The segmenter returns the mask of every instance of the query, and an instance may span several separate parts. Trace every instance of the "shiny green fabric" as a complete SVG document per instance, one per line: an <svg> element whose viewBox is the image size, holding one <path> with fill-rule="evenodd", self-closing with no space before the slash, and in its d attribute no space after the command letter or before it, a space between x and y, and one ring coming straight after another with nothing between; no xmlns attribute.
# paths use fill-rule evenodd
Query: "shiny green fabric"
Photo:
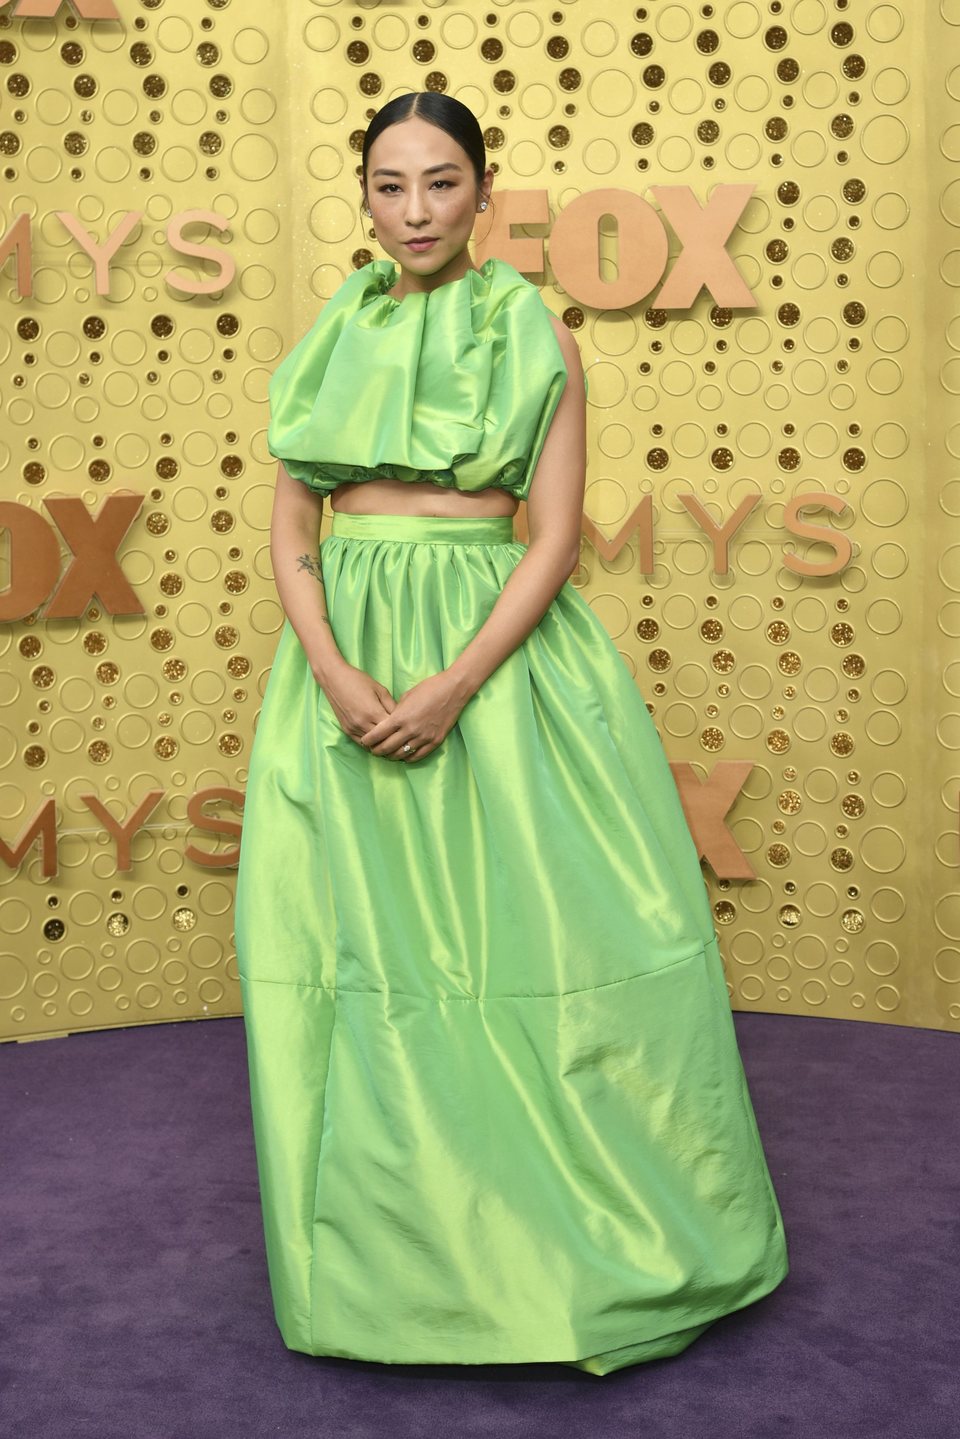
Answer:
<svg viewBox="0 0 960 1439"><path fill-rule="evenodd" d="M714 1321L769 1294L788 1273L784 1228L748 1094L706 888L669 764L641 693L597 615L567 581L531 635L486 679L437 750L410 764L373 755L343 733L289 623L282 629L251 752L237 889L236 932L266 1249L276 1320L286 1346L303 1352L391 1363L562 1363L597 1374L681 1352ZM482 624L523 551L508 517L470 518L336 513L320 549L331 626L343 656L381 681L395 696L450 664Z"/></svg>
<svg viewBox="0 0 960 1439"><path fill-rule="evenodd" d="M313 326L276 368L269 383L270 416L266 446L292 476L323 495L342 483L385 477L472 492L499 487L525 500L568 371L541 292L506 262L494 257L430 292L413 292L399 301L385 292L395 284L399 270L392 260L374 260L348 276L324 306Z"/></svg>

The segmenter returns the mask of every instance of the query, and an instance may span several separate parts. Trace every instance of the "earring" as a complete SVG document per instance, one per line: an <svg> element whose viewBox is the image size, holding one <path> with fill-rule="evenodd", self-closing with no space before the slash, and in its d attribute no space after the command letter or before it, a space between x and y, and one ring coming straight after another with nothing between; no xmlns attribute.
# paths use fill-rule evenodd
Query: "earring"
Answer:
<svg viewBox="0 0 960 1439"><path fill-rule="evenodd" d="M368 217L370 217L372 213L368 206L363 206L363 213Z"/></svg>
<svg viewBox="0 0 960 1439"><path fill-rule="evenodd" d="M481 211L485 211L487 207L488 202L484 199L479 207Z"/></svg>

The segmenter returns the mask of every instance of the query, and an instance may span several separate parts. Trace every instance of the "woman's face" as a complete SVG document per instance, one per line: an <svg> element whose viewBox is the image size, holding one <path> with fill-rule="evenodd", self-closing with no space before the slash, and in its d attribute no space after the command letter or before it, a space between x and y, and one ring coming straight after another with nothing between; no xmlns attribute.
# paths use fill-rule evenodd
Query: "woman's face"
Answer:
<svg viewBox="0 0 960 1439"><path fill-rule="evenodd" d="M416 116L387 127L374 141L368 153L366 198L379 244L403 269L423 277L438 275L450 268L465 270L470 264L466 249L482 199L488 198L494 175L488 167L479 191L471 162L462 147L442 129ZM409 242L430 237L430 242L419 247Z"/></svg>

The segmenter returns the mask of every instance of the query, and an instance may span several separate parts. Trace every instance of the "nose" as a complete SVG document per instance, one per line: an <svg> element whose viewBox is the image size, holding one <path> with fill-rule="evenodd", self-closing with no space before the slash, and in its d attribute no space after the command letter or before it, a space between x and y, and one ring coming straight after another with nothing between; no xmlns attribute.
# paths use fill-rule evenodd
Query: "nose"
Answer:
<svg viewBox="0 0 960 1439"><path fill-rule="evenodd" d="M409 225L420 228L429 222L429 209L427 204L426 195L414 186L408 192L408 200L406 210L406 220Z"/></svg>

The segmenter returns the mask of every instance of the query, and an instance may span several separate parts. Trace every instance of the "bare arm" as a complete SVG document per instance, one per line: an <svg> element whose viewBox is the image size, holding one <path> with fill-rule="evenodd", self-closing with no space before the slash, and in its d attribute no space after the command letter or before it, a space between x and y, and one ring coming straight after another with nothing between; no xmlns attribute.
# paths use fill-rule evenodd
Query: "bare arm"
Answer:
<svg viewBox="0 0 960 1439"><path fill-rule="evenodd" d="M582 365L577 342L563 322L551 316L567 366L568 379L552 419L527 498L528 546L503 587L487 620L444 673L453 679L458 699L464 704L508 655L514 651L535 628L578 563L586 469L586 406Z"/></svg>
<svg viewBox="0 0 960 1439"><path fill-rule="evenodd" d="M271 525L270 551L276 586L284 611L301 644L316 681L325 694L334 715L344 733L356 743L380 719L394 708L395 702L387 687L348 661L337 646L328 614L318 541L323 498L289 475L281 463L278 470Z"/></svg>
<svg viewBox="0 0 960 1439"><path fill-rule="evenodd" d="M325 685L338 667L345 663L335 641L328 615L320 561L318 539L323 510L323 497L289 475L281 463L278 467L270 534L270 553L276 586L282 607L298 637L319 684Z"/></svg>

